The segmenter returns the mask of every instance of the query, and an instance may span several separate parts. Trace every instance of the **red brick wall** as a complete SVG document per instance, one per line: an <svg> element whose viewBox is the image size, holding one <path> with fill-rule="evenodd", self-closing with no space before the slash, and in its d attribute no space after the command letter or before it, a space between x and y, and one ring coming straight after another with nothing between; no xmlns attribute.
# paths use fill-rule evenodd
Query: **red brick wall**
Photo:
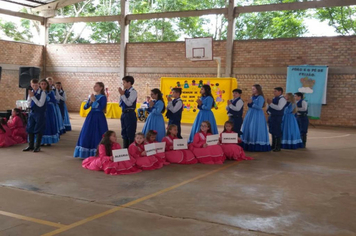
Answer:
<svg viewBox="0 0 356 236"><path fill-rule="evenodd" d="M0 40L0 64L24 65L31 66L42 66L42 57L43 47L38 45L19 43L15 42L3 41ZM16 104L16 100L21 100L25 98L25 90L18 87L19 77L19 71L15 70L5 70L3 67L0 83L0 110L5 110L14 108Z"/></svg>

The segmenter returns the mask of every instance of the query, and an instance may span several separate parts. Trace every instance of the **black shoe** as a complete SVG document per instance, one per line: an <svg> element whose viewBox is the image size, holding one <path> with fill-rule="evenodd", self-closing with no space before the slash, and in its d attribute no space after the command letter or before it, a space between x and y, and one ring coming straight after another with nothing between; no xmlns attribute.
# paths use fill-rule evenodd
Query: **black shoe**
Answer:
<svg viewBox="0 0 356 236"><path fill-rule="evenodd" d="M281 138L276 138L275 141L275 149L273 149L273 152L277 152L281 151Z"/></svg>
<svg viewBox="0 0 356 236"><path fill-rule="evenodd" d="M24 149L22 150L25 151L30 151L34 150L34 147L32 146L33 147L29 146Z"/></svg>
<svg viewBox="0 0 356 236"><path fill-rule="evenodd" d="M29 135L29 146L26 148L22 150L24 151L30 151L34 150L34 135L35 134L31 133Z"/></svg>
<svg viewBox="0 0 356 236"><path fill-rule="evenodd" d="M36 147L33 151L34 152L40 152L41 148L40 147Z"/></svg>

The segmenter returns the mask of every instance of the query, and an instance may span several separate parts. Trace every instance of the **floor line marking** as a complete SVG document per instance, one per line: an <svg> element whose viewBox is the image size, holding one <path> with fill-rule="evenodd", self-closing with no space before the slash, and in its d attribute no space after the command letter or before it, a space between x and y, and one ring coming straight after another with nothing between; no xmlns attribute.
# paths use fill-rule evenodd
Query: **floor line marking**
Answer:
<svg viewBox="0 0 356 236"><path fill-rule="evenodd" d="M58 228L62 228L66 226L67 225L52 222L44 220L34 218L17 214L3 211L0 210L0 215L2 215L18 219L32 222L40 224L54 227Z"/></svg>
<svg viewBox="0 0 356 236"><path fill-rule="evenodd" d="M206 173L197 176L177 184L166 188L156 192L137 199L122 205L113 208L98 214L92 216L81 220L69 225L67 225L58 229L42 235L43 236L52 236L69 230L76 227L87 223L96 219L100 218L118 211L141 202L159 195L170 191L179 187L187 184L194 181L205 177L213 174L220 171L236 165L239 164L239 161L233 163Z"/></svg>

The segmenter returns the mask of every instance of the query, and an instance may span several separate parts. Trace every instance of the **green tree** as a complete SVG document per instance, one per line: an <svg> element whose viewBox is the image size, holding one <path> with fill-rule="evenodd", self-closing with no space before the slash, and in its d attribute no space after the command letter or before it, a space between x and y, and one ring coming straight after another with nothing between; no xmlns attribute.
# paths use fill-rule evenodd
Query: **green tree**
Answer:
<svg viewBox="0 0 356 236"><path fill-rule="evenodd" d="M307 32L306 26L304 25L303 20L306 16L306 11L277 11L273 12L264 12L241 14L236 20L236 24L235 39L261 39L284 38L299 37ZM263 0L250 0L248 5L257 5L277 3L298 2L298 0L273 0L269 1ZM245 3L240 0L240 4Z"/></svg>
<svg viewBox="0 0 356 236"><path fill-rule="evenodd" d="M323 8L317 9L316 14L316 18L320 19L323 22L327 22L329 26L330 26L334 27L336 32L342 35L355 35L356 33L356 6L346 6L348 7L343 7Z"/></svg>

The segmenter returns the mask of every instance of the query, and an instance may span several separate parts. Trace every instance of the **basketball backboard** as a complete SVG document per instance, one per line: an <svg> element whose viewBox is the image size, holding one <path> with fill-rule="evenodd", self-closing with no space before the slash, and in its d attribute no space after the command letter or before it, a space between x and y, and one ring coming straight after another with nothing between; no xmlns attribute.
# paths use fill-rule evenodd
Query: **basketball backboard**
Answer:
<svg viewBox="0 0 356 236"><path fill-rule="evenodd" d="M213 60L213 49L212 51L213 44L213 40L212 36L207 38L187 38L185 39L186 53L186 58L191 60L194 61L202 61Z"/></svg>

